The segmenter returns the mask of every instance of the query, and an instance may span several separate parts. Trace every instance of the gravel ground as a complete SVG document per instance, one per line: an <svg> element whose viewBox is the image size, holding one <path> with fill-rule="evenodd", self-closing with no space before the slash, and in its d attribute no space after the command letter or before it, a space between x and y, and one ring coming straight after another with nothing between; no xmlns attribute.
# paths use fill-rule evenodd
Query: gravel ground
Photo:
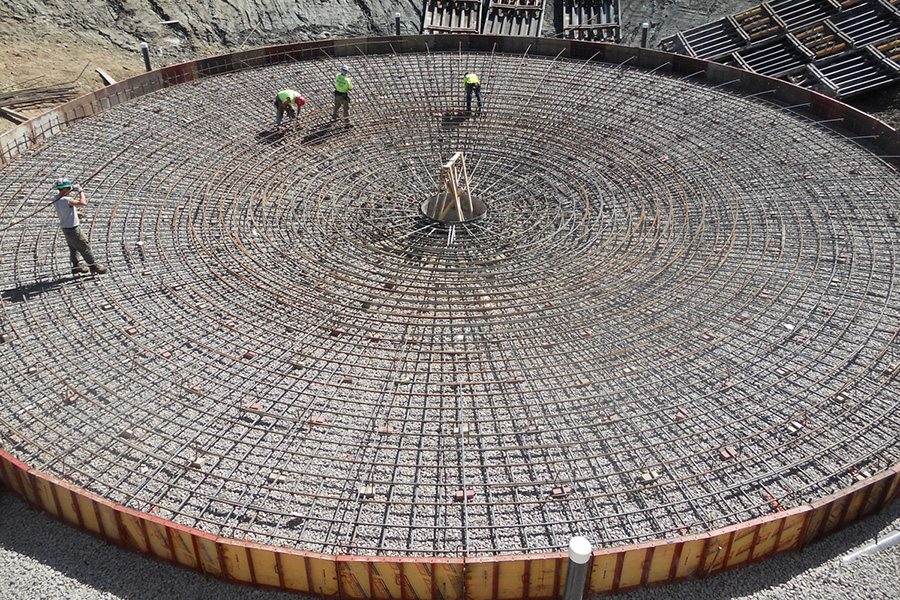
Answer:
<svg viewBox="0 0 900 600"><path fill-rule="evenodd" d="M231 598L276 600L298 597L289 594L259 590L227 584L127 552L58 522L33 510L8 492L0 491L0 598L7 600L27 600L49 598L64 598L72 600L214 599L227 600ZM800 552L707 579L619 595L623 600L676 599L780 599L803 600L853 599L884 600L900 598L900 545L842 566L840 557L872 544L875 538L900 529L900 503L896 502L883 511Z"/></svg>

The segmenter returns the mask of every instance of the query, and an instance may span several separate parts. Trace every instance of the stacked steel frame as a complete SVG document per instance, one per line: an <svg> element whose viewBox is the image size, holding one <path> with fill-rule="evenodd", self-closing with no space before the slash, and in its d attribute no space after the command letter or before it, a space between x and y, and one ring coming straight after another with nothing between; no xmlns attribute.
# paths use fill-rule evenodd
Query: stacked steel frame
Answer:
<svg viewBox="0 0 900 600"><path fill-rule="evenodd" d="M788 80L838 98L854 96L892 84L900 79L900 67L893 49L900 41L900 12L893 2L886 0L805 0L801 2L783 0L763 4L750 10L666 38L659 45L663 49L737 66L750 71Z"/></svg>

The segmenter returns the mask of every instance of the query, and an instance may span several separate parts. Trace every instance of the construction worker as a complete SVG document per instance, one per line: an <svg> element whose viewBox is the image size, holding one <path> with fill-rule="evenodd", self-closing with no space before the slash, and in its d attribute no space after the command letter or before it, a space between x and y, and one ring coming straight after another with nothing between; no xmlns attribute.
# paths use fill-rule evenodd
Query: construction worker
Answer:
<svg viewBox="0 0 900 600"><path fill-rule="evenodd" d="M277 94L274 104L277 111L276 124L276 129L280 129L283 115L286 110L289 118L293 119L295 115L293 107L295 104L298 116L301 108L305 103L305 99L301 96L299 92L290 89L286 89Z"/></svg>
<svg viewBox="0 0 900 600"><path fill-rule="evenodd" d="M67 178L61 178L56 181L57 194L53 202L65 238L70 252L70 259L72 266L71 274L89 273L102 274L107 272L107 268L97 263L88 240L80 228L80 220L77 208L84 207L88 204L84 193L78 186L73 186ZM86 267L81 265L78 257L79 253L87 263ZM73 192L78 195L69 196Z"/></svg>
<svg viewBox="0 0 900 600"><path fill-rule="evenodd" d="M480 90L480 82L478 76L472 72L467 72L464 77L466 96L466 110L471 113L471 101L473 92L477 99L477 104L479 111L482 109L482 98Z"/></svg>
<svg viewBox="0 0 900 600"><path fill-rule="evenodd" d="M335 78L334 106L332 120L337 120L339 109L343 105L343 116L345 121L349 124L349 91L353 89L353 85L348 73L348 68L345 64Z"/></svg>

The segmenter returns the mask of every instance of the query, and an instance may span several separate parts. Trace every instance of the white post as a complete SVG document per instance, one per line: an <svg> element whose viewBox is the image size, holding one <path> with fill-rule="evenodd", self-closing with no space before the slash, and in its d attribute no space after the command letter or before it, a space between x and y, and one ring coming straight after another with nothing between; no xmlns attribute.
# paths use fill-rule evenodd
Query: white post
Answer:
<svg viewBox="0 0 900 600"><path fill-rule="evenodd" d="M565 584L562 600L582 600L583 596L587 572L588 564L592 551L591 543L585 537L577 536L570 539L569 550L569 558Z"/></svg>

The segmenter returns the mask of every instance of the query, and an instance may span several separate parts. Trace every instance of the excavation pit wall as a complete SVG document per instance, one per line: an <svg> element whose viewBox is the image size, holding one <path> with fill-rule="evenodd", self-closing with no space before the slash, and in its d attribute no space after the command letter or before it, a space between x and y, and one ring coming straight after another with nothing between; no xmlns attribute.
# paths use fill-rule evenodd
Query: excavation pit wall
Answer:
<svg viewBox="0 0 900 600"><path fill-rule="evenodd" d="M130 550L232 582L286 590L325 598L516 599L560 598L567 565L567 553L469 558L416 558L334 555L306 552L218 537L113 503L36 470L0 450L0 476L12 493L60 520ZM452 50L534 54L591 60L688 75L747 94L762 94L790 106L808 104L808 112L817 119L832 120L854 136L867 137L886 155L900 155L897 132L878 120L834 100L784 82L700 60L649 50L566 40L510 38L486 36L417 36L312 42L251 50L167 67L129 79L69 102L0 136L0 160L4 163L63 130L67 125L153 91L243 69L330 56ZM602 594L711 575L798 549L897 500L900 483L900 464L881 473L814 503L783 510L775 505L771 515L701 534L594 551L591 559L585 593Z"/></svg>

